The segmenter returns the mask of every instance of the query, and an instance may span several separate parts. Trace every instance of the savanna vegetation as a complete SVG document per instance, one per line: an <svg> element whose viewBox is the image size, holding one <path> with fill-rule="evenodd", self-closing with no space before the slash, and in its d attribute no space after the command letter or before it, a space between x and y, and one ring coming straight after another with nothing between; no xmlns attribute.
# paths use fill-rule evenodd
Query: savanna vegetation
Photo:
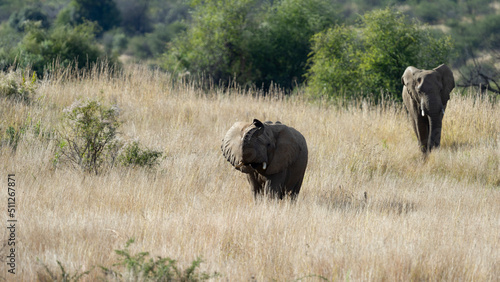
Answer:
<svg viewBox="0 0 500 282"><path fill-rule="evenodd" d="M494 62L499 58L500 43L498 35L499 3L484 0L464 1L381 1L283 0L277 1L255 0L197 0L141 1L119 0L59 0L39 1L29 0L0 2L0 68L5 70L12 66L31 67L39 77L50 71L55 60L65 66L91 67L95 63L105 61L118 68L124 63L139 62L154 66L187 79L225 85L235 82L243 87L268 90L272 87L282 87L289 93L299 88L306 88L305 93L313 97L330 97L337 98L368 96L380 98L381 93L397 101L402 87L396 82L405 66L412 65L424 69L447 63L455 70L459 87L473 86L499 94L500 67Z"/></svg>
<svg viewBox="0 0 500 282"><path fill-rule="evenodd" d="M404 280L494 280L499 276L500 152L500 111L492 96L470 92L465 96L454 90L444 119L441 147L423 159L401 104L389 101L376 104L367 99L333 103L308 99L299 93L289 96L275 89L264 97L255 91L236 87L204 89L192 83L173 83L169 74L140 67L126 67L121 75L115 76L106 68L96 68L78 75L65 68L41 80L20 71L1 76L0 133L1 183L7 183L7 173L14 173L16 180L16 203L18 223L16 253L19 258L15 276L7 272L6 262L2 262L0 276L5 279L33 280L78 279L85 281L104 279L113 281L177 279L266 280ZM263 200L255 202L245 177L224 160L220 149L221 139L235 120L250 120L254 118L285 121L303 133L309 145L309 162L301 192L296 202ZM105 148L96 163L97 171L87 169L90 154L81 155L81 162L68 162L60 152L65 140L84 141L78 136L94 136L92 124L103 128L95 139L122 146ZM64 130L66 122L82 122L71 129L87 130L82 134ZM4 236L1 257L9 253ZM156 161L149 165L141 163L139 159ZM8 215L5 211L0 218L5 223Z"/></svg>
<svg viewBox="0 0 500 282"><path fill-rule="evenodd" d="M16 174L16 274L7 273L8 231L0 239L0 280L124 281L269 280L464 280L491 281L500 277L500 114L498 100L500 73L498 64L500 3L483 0L457 1L206 0L138 1L128 0L4 0L0 5L0 183L7 183L8 174ZM297 202L264 200L255 201L244 175L232 168L221 155L221 139L234 122L258 119L284 122L302 132L309 145L309 164ZM446 108L440 147L423 159L401 102L401 76L407 65L431 69L445 62L453 69L457 85ZM0 217L6 223L6 211Z"/></svg>

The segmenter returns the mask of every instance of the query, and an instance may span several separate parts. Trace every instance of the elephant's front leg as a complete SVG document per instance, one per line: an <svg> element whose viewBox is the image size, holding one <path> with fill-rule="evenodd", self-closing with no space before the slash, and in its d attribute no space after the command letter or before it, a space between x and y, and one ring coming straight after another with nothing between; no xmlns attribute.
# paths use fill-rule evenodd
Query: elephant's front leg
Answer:
<svg viewBox="0 0 500 282"><path fill-rule="evenodd" d="M256 200L258 196L263 193L264 185L265 185L265 181L261 175L260 175L256 172L252 172L247 174L247 178L251 186L254 193L254 197Z"/></svg>
<svg viewBox="0 0 500 282"><path fill-rule="evenodd" d="M264 189L266 193L267 193L273 198L277 197L275 198L281 199L284 197L285 193L285 188L286 174L287 176L286 170L281 172L280 172L267 177L267 181L266 181Z"/></svg>

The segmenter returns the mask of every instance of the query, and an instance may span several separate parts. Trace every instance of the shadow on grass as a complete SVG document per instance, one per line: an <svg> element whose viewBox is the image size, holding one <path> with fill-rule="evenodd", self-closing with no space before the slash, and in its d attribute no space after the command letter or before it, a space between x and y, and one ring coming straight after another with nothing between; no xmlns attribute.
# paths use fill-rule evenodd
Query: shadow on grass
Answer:
<svg viewBox="0 0 500 282"><path fill-rule="evenodd" d="M417 206L415 203L402 198L398 198L377 200L372 200L368 194L364 191L363 195L357 196L352 192L339 186L338 188L323 192L316 199L316 203L319 205L335 211L360 213L364 211L374 211L387 214L403 215L417 210Z"/></svg>
<svg viewBox="0 0 500 282"><path fill-rule="evenodd" d="M440 147L442 149L450 150L452 152L462 151L465 149L469 150L472 146L473 145L469 142L452 141L451 143L442 143Z"/></svg>

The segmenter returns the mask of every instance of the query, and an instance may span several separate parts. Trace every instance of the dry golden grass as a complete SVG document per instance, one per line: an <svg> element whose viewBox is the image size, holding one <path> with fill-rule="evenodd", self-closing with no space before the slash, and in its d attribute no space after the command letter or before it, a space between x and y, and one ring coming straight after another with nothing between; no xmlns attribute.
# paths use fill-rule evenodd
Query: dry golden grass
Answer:
<svg viewBox="0 0 500 282"><path fill-rule="evenodd" d="M84 271L98 265L111 266L117 259L114 249L121 249L129 238L136 237L132 251L150 251L152 255L177 259L180 265L187 265L200 255L204 261L200 270L221 273L220 280L227 281L269 280L288 281L311 275L322 276L330 280L457 280L494 281L500 278L500 110L499 105L477 97L453 95L445 115L441 148L432 152L426 162L422 158L402 105L375 106L362 102L342 107L307 101L296 96L284 98L276 90L266 99L235 89L203 92L193 85L172 85L167 75L138 67L127 69L126 74L117 79L95 71L78 79L62 80L57 77L40 82L32 106L3 99L0 103L0 126L2 130L29 120L48 130L56 129L60 121L62 110L79 98L96 98L108 104L116 103L120 107L124 123L121 130L124 139L137 137L146 146L165 151L165 158L155 172L118 167L98 176L63 167L55 170L52 164L55 142L43 140L28 130L14 154L9 146L0 147L0 183L6 187L8 173L15 173L17 180L17 275L6 273L5 261L0 264L0 276L10 281L33 280L44 270L38 259L55 271L59 259L69 272ZM255 202L245 177L223 159L220 149L221 139L234 121L249 121L255 118L282 122L302 132L309 145L309 164L297 203L267 201ZM2 189L2 223L6 224L6 189ZM91 282L101 276L100 270L95 269L84 279ZM6 248L0 256L5 259ZM0 232L6 238L6 230Z"/></svg>

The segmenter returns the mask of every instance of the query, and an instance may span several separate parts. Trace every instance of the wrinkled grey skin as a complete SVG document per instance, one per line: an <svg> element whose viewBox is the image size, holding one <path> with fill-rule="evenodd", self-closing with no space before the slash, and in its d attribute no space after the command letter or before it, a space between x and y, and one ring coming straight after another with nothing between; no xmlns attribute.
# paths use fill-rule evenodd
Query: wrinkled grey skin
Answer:
<svg viewBox="0 0 500 282"><path fill-rule="evenodd" d="M236 169L246 174L249 182L253 190L255 198L262 194L266 194L271 198L276 198L281 199L288 194L294 200L299 192L301 187L308 160L308 151L306 141L303 135L293 128L287 126L278 122L274 123L270 122L263 123L256 119L251 123L237 122L228 131L223 140L221 148L224 156Z"/></svg>
<svg viewBox="0 0 500 282"><path fill-rule="evenodd" d="M402 94L404 103L409 113L413 129L417 137L421 151L425 154L429 153L434 147L439 147L440 143L442 127L442 121L450 95L450 93L455 86L455 83L452 71L447 66L443 64L432 70L421 70L411 66L406 69L402 77L402 82L404 85Z"/></svg>

